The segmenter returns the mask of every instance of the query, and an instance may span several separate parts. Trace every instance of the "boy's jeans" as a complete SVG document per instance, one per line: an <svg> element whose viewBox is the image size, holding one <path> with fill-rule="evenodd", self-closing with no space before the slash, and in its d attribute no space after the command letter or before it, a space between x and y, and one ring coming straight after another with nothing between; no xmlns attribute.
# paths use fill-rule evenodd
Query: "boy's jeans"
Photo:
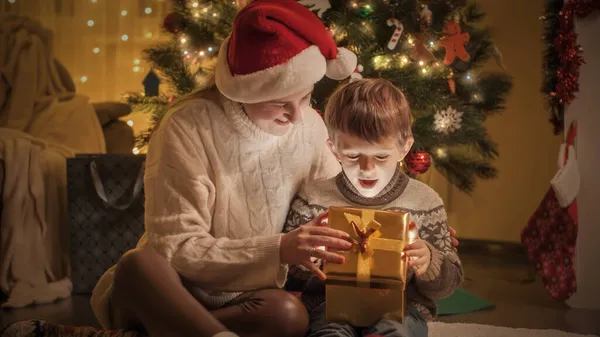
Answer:
<svg viewBox="0 0 600 337"><path fill-rule="evenodd" d="M428 337L428 329L427 322L422 315L414 306L408 306L404 323L384 319L375 324L374 326L366 328L355 328L346 323L326 323L325 307L325 303L322 303L310 312L310 323L306 337L359 337L371 335L380 335L384 337Z"/></svg>

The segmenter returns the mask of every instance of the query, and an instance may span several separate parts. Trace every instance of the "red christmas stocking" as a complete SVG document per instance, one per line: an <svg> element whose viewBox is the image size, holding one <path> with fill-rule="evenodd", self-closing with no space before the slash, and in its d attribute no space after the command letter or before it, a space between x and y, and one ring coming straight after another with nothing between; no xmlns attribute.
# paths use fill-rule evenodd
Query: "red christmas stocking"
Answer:
<svg viewBox="0 0 600 337"><path fill-rule="evenodd" d="M557 300L567 300L576 290L576 276L573 263L578 230L577 203L576 197L579 190L580 181L575 152L573 145L576 134L576 122L573 122L569 129L566 143L562 145L559 157L559 170L551 182L551 186L535 212L530 218L521 235L521 241L526 247L528 258L535 266L538 274L541 278L548 293Z"/></svg>

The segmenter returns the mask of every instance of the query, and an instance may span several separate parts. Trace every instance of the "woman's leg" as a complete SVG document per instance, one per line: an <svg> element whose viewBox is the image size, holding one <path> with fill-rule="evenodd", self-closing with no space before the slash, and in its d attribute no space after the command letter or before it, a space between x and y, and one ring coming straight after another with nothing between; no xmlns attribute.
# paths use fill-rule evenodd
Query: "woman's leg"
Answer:
<svg viewBox="0 0 600 337"><path fill-rule="evenodd" d="M117 265L111 300L113 325L118 328L137 329L143 328L151 337L162 337L166 336L179 337L210 337L222 331L227 331L226 327L220 322L193 297L183 286L179 276L166 260L150 249L137 249L129 252L122 257Z"/></svg>
<svg viewBox="0 0 600 337"><path fill-rule="evenodd" d="M308 314L302 302L295 296L283 290L275 289L265 289L242 295L227 306L213 311L213 315L229 329L243 337L304 337L308 326Z"/></svg>

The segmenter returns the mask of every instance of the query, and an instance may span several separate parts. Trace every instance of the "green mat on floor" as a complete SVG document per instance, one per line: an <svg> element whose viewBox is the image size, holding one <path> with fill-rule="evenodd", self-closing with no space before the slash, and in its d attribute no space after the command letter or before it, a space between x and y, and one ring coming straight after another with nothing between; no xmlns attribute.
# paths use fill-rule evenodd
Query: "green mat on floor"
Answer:
<svg viewBox="0 0 600 337"><path fill-rule="evenodd" d="M448 298L436 301L438 308L438 315L440 316L462 314L489 308L494 308L496 305L471 293L470 293L460 287Z"/></svg>

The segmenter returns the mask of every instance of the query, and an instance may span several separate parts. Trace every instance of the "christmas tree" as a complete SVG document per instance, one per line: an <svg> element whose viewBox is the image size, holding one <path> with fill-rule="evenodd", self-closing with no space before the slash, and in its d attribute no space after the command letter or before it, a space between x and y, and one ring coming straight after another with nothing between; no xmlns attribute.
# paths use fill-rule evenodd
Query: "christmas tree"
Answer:
<svg viewBox="0 0 600 337"><path fill-rule="evenodd" d="M502 67L501 55L492 42L490 29L481 25L484 14L476 3L457 0L384 0L380 1L298 0L321 18L333 35L338 45L348 48L358 55L359 65L352 77L387 78L404 92L411 105L415 145L405 160L404 166L412 176L426 172L432 164L453 184L466 192L472 191L478 178L491 179L498 174L492 162L498 155L497 145L490 137L484 124L487 118L503 110L506 96L511 88L511 79L502 69L487 73L480 70L484 63L494 57ZM138 138L138 147L145 147L154 124L161 119L173 99L204 87L213 72L220 44L231 30L235 15L244 4L239 1L199 1L173 0L173 12L164 19L164 29L173 35L172 41L145 50L143 54L173 91L155 96L131 93L127 99L134 109L146 111L151 114L153 123L150 129ZM326 99L341 82L325 79L316 84L312 106L318 110L323 110Z"/></svg>

